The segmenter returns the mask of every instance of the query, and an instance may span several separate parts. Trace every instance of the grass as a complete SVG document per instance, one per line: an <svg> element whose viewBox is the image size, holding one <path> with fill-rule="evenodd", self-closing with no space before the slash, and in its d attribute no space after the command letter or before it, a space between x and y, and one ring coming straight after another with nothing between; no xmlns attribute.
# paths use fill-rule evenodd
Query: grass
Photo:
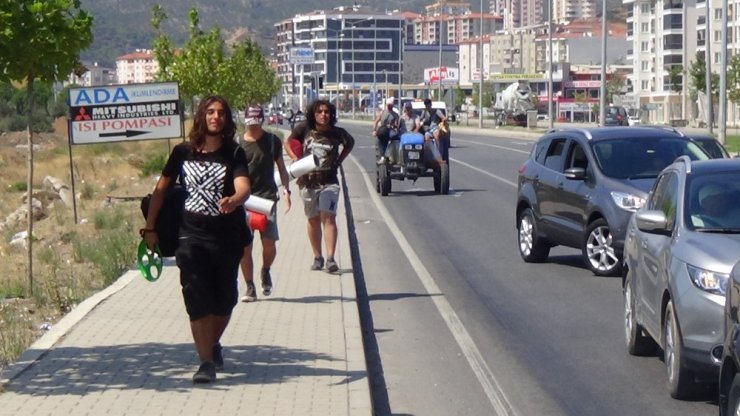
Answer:
<svg viewBox="0 0 740 416"><path fill-rule="evenodd" d="M61 134L39 137L40 150L35 153L34 189L43 189L45 176L52 176L71 187L71 170L74 174L75 192L77 196L77 224L73 210L57 198L44 203L45 215L34 223L33 268L34 292L30 293L27 278L26 247L8 245L11 236L26 229L25 217L0 229L0 260L0 367L14 360L51 326L80 302L109 285L134 265L139 237L135 231L143 225L138 199L151 191L168 153L179 140L160 140L77 146L72 148L73 166L70 170L65 121ZM3 142L0 146L0 186L5 192L0 193L0 219L4 219L21 206L26 186L26 154Z"/></svg>
<svg viewBox="0 0 740 416"><path fill-rule="evenodd" d="M740 154L740 134L730 135L732 134L727 134L726 138L726 142L725 146L729 153L734 156Z"/></svg>

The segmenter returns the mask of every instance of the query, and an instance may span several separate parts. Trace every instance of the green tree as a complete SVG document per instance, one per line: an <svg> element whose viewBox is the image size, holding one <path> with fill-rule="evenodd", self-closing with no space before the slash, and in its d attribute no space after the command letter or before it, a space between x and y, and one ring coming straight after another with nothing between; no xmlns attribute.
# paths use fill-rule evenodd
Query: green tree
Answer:
<svg viewBox="0 0 740 416"><path fill-rule="evenodd" d="M624 75L617 73L615 70L608 79L606 87L606 103L612 103L614 95L619 95L621 94L626 83Z"/></svg>
<svg viewBox="0 0 740 416"><path fill-rule="evenodd" d="M483 108L487 108L493 105L493 86L491 82L483 82L482 104ZM475 83L473 87L472 100L473 105L478 106L479 101L480 89L481 83ZM478 110L481 111L481 109Z"/></svg>
<svg viewBox="0 0 740 416"><path fill-rule="evenodd" d="M670 84L671 91L678 93L680 100L683 89L683 66L679 64L668 67L668 80ZM673 119L673 105L669 105L670 113L670 118Z"/></svg>
<svg viewBox="0 0 740 416"><path fill-rule="evenodd" d="M27 187L28 191L27 204L27 271L29 291L33 295L33 232L32 190L33 186L33 127L34 87L36 82L49 84L72 71L79 62L79 53L92 43L92 16L80 8L80 0L0 0L0 19L3 23L0 33L0 82L15 81L24 83L27 91L27 142L28 146L27 169Z"/></svg>
<svg viewBox="0 0 740 416"><path fill-rule="evenodd" d="M692 100L696 100L698 91L706 91L706 62L703 53L697 52L694 62L689 66L689 78L691 81L691 87L690 91ZM718 96L719 90L719 74L711 73L711 91L713 96Z"/></svg>
<svg viewBox="0 0 740 416"><path fill-rule="evenodd" d="M153 46L154 53L160 63L160 71L157 76L159 80L177 81L183 96L190 100L210 94L220 94L236 107L253 102L267 102L279 89L279 80L257 45L251 39L234 45L229 52L217 26L212 28L207 32L200 30L198 11L193 7L189 13L189 39L181 49L176 49L173 43L161 29L163 22L168 18L160 6L155 6L152 11L153 15L151 22L158 35Z"/></svg>

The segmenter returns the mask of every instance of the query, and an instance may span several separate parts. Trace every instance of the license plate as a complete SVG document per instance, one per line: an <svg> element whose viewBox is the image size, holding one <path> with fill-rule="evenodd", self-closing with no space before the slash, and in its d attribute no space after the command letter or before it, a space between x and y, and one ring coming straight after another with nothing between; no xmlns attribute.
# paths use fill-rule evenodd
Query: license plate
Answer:
<svg viewBox="0 0 740 416"><path fill-rule="evenodd" d="M412 152L408 152L408 158L411 160L418 160L420 157L420 153L415 151L410 151Z"/></svg>

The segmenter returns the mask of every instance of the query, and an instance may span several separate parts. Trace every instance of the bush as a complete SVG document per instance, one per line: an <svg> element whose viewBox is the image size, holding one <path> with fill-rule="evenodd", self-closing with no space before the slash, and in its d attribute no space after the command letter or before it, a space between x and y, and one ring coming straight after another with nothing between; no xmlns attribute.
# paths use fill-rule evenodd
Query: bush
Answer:
<svg viewBox="0 0 740 416"><path fill-rule="evenodd" d="M140 169L141 171L140 176L144 177L157 174L160 174L165 165L167 158L167 156L163 154L156 154L154 155L150 155L144 162Z"/></svg>

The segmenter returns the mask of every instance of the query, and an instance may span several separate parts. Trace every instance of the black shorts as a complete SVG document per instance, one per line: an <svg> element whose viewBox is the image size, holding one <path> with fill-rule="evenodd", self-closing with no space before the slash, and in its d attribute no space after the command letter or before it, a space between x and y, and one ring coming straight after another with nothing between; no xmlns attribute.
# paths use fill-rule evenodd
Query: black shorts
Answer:
<svg viewBox="0 0 740 416"><path fill-rule="evenodd" d="M181 238L176 253L176 259L177 265L180 269L180 280L185 307L191 321L199 319L208 315L229 316L238 301L238 281L239 263L243 253L243 247L237 244L223 245L191 238Z"/></svg>

